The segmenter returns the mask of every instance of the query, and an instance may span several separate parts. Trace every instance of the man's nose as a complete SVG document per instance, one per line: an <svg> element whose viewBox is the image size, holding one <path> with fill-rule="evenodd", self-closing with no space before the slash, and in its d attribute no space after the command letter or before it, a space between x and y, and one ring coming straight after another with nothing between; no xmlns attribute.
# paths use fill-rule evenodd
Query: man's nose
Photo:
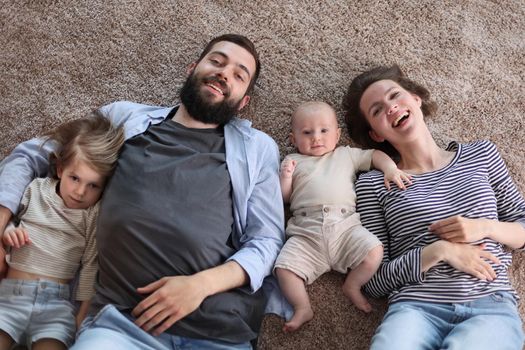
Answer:
<svg viewBox="0 0 525 350"><path fill-rule="evenodd" d="M225 81L228 81L230 79L231 73L228 69L229 68L225 67L220 71L218 72L217 76Z"/></svg>

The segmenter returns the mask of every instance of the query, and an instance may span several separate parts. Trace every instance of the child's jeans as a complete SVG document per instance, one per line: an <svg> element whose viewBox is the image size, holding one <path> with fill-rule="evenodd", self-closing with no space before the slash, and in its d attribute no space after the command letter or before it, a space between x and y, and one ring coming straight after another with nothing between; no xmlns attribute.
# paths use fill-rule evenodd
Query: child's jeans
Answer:
<svg viewBox="0 0 525 350"><path fill-rule="evenodd" d="M74 339L76 328L74 308L70 301L70 287L66 284L61 284L43 279L33 280L3 279L0 283L0 328L12 337L16 342L28 345L41 339L48 338L57 339L70 347Z"/></svg>

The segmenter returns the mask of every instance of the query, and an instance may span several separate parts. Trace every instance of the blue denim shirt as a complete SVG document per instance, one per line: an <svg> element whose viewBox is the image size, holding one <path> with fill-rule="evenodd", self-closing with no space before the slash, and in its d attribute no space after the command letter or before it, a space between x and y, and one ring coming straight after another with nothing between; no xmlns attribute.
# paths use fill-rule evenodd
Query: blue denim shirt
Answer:
<svg viewBox="0 0 525 350"><path fill-rule="evenodd" d="M233 242L237 252L229 258L240 264L249 276L251 292L256 291L261 287L266 276L270 276L274 262L284 242L284 212L278 174L279 164L279 150L274 140L262 132L251 127L251 123L243 119L235 118L224 126L226 154L226 161L232 184L234 220ZM16 213L25 188L33 178L46 176L48 171L48 155L57 146L50 141L42 146L42 139L32 139L17 146L10 155L0 163L0 204ZM151 106L129 102L115 102L101 108L101 112L115 124L124 126L126 139L144 132L150 124L157 124L165 119L172 107ZM281 305L275 305L268 311L279 313ZM275 288L269 287L273 294Z"/></svg>

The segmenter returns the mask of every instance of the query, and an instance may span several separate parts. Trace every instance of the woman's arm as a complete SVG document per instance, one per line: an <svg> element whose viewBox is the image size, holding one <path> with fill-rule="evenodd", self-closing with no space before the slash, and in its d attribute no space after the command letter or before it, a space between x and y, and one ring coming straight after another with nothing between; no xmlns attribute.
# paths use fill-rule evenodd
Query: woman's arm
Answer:
<svg viewBox="0 0 525 350"><path fill-rule="evenodd" d="M523 248L525 244L525 200L510 176L508 170L495 145L485 140L479 147L484 147L485 155L480 161L484 161L488 179L493 191L497 207L497 219L478 218L474 219L457 216L450 217L436 222L428 227L443 239L453 242L474 242L484 238L488 238L514 249Z"/></svg>
<svg viewBox="0 0 525 350"><path fill-rule="evenodd" d="M383 243L384 249L383 261L377 272L365 286L366 293L373 297L379 297L387 295L404 285L410 283L417 283L423 281L423 272L421 269L421 248L416 248L409 250L404 254L399 257L392 259L390 255L389 234L382 206L376 192L377 187L383 187L383 183L375 184L370 174L363 174L356 183L357 203L357 211L359 212L363 226L377 236L379 240Z"/></svg>

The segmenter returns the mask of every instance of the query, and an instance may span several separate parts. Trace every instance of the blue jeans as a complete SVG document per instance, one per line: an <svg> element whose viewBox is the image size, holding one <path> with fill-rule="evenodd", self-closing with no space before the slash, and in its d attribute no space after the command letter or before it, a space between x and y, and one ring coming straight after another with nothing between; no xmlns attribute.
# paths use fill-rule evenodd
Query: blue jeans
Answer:
<svg viewBox="0 0 525 350"><path fill-rule="evenodd" d="M236 349L245 350L252 350L251 343L234 344L215 340L205 340L182 337L164 333L156 337L144 331L138 327L127 317L120 312L112 305L106 305L97 315L88 317L83 323L79 331L77 340L71 349L76 350L110 349L115 350L123 349L128 350L162 350L166 349L195 350L203 349L218 350Z"/></svg>
<svg viewBox="0 0 525 350"><path fill-rule="evenodd" d="M522 324L514 297L509 292L497 292L488 296L467 303L449 304L409 301L398 302L391 305L372 339L371 350L403 350L408 349L415 350L426 349L430 350L437 349L462 350L467 349L486 350L501 349L522 349L524 342Z"/></svg>

